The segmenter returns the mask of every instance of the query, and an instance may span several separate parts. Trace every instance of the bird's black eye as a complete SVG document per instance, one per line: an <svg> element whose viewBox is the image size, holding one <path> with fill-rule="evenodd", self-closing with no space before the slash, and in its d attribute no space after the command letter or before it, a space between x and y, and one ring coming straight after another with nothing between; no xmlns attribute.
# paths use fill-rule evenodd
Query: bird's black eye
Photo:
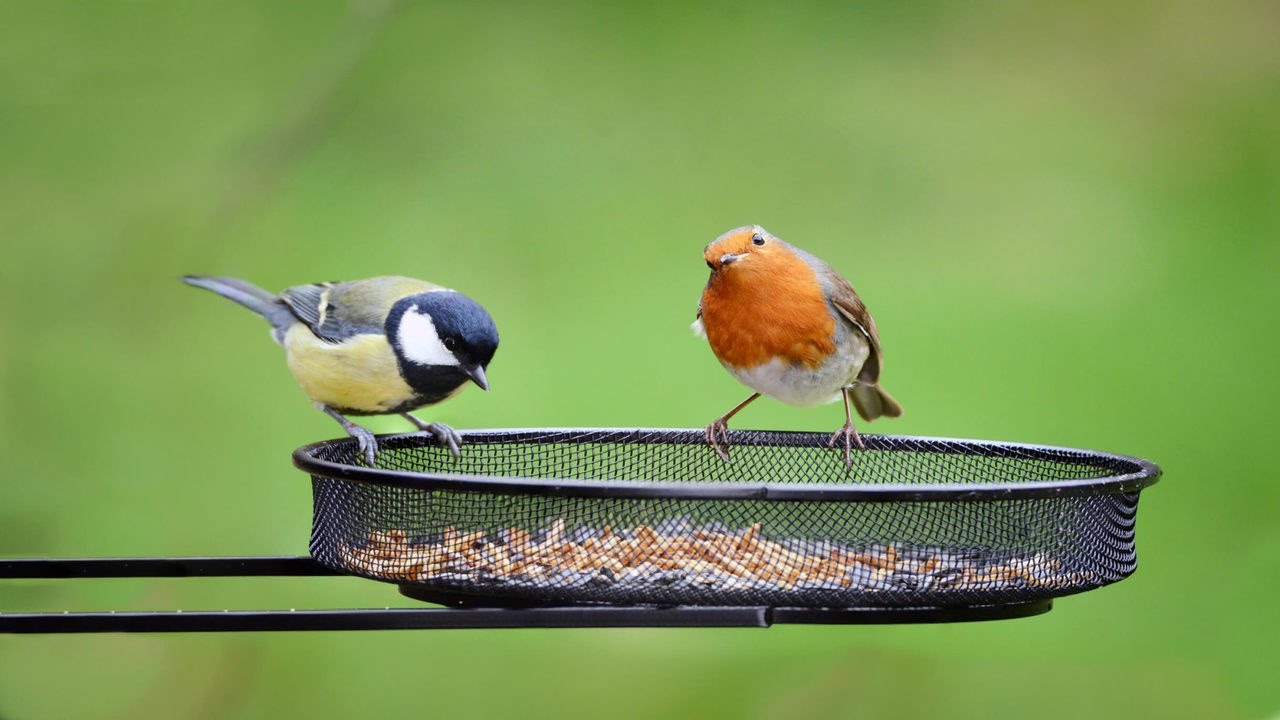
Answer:
<svg viewBox="0 0 1280 720"><path fill-rule="evenodd" d="M451 351L456 348L456 340L452 337L447 337L443 340L445 347Z"/></svg>
<svg viewBox="0 0 1280 720"><path fill-rule="evenodd" d="M757 232L752 235L752 243L757 246L762 246L766 244L766 239L761 233Z"/></svg>
<svg viewBox="0 0 1280 720"><path fill-rule="evenodd" d="M712 261L708 260L707 259L706 264L710 269L715 270L715 266Z"/></svg>

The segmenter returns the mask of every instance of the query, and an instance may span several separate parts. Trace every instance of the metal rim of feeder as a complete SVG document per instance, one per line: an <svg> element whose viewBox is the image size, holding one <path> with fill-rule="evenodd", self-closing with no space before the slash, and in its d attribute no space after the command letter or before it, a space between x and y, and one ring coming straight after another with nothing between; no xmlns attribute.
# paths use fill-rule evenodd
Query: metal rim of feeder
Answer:
<svg viewBox="0 0 1280 720"><path fill-rule="evenodd" d="M356 445L353 438L317 442L298 448L292 455L295 467L315 476L380 485L427 490L472 491L499 494L595 498L670 498L723 500L764 500L826 502L901 502L1011 500L1097 495L1139 491L1157 482L1162 472L1155 463L1136 457L1100 451L1041 444L933 437L862 434L867 452L914 452L1076 463L1097 467L1100 472L1096 477L1019 482L997 481L978 483L853 483L696 481L692 482L529 477L381 469L318 458L320 450ZM465 454L467 445L573 444L590 443L628 445L686 445L707 444L702 430L682 429L559 428L539 429L476 429L463 433ZM730 447L741 445L826 449L827 433L776 431L730 430ZM377 436L382 451L435 445L433 437L418 433Z"/></svg>

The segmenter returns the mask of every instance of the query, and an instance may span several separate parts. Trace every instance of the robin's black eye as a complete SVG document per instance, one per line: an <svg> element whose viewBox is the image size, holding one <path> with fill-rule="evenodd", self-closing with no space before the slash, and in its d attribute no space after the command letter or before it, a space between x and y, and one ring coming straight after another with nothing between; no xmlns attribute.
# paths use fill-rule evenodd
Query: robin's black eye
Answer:
<svg viewBox="0 0 1280 720"><path fill-rule="evenodd" d="M752 243L757 246L762 246L766 244L766 239L761 233L757 232L752 235Z"/></svg>

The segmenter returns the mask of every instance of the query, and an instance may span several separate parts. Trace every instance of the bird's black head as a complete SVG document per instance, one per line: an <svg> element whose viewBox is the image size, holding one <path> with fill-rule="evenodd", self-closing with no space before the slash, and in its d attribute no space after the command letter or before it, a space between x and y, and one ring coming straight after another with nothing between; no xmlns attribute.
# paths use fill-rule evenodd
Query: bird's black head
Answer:
<svg viewBox="0 0 1280 720"><path fill-rule="evenodd" d="M496 327L491 317L479 304L462 294L451 290L441 290L408 296L396 302L388 315L385 327L386 334L396 354L402 374L410 386L421 395L426 403L437 402L455 391L469 379L487 391L488 383L485 371L496 351L499 340Z"/></svg>

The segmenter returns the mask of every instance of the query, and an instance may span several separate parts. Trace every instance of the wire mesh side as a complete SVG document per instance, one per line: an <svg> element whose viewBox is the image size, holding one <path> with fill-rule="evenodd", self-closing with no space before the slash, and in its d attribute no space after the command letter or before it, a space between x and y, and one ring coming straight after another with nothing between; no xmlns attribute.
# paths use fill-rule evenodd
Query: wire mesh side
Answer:
<svg viewBox="0 0 1280 720"><path fill-rule="evenodd" d="M1031 601L1095 588L1124 578L1135 569L1134 530L1137 492L962 501L854 502L547 496L398 487L315 476L312 555L331 567L372 578L434 590L444 595L515 599L530 603L630 603L823 607L897 607L958 606ZM735 463L723 463L701 445L581 441L502 440L468 447L452 470L523 477L684 480L769 477L808 478L833 455L815 447L789 447L782 462L775 446L736 449ZM901 448L864 454L860 472L843 472L844 482L918 481L981 484L990 480L1105 477L1105 459L997 451L983 455L980 448ZM383 451L379 465L422 472L452 464L440 450L422 442Z"/></svg>

